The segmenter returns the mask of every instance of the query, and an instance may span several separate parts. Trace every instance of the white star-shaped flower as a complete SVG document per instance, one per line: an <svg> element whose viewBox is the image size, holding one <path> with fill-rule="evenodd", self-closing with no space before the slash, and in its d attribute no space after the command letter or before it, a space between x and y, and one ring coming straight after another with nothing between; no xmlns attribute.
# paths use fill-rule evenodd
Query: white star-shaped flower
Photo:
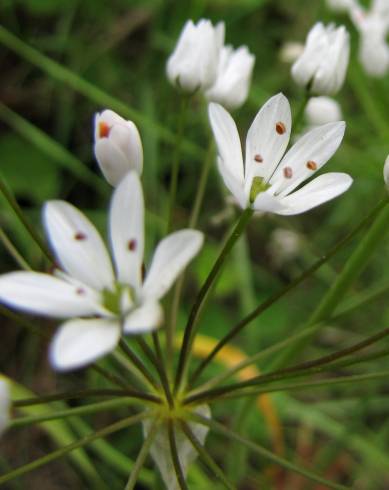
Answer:
<svg viewBox="0 0 389 490"><path fill-rule="evenodd" d="M284 156L291 133L291 113L289 103L284 94L278 94L267 101L257 114L247 134L245 164L243 164L242 150L239 135L234 121L228 112L220 105L213 103L209 105L209 117L218 148L218 167L226 185L242 208L250 207L256 211L269 212L284 215L292 215L302 213L340 195L350 187L353 178L343 173L327 173L319 176L298 190L299 185L313 175L330 159L341 143L345 129L345 123L341 121L322 125L310 131L300 138Z"/></svg>
<svg viewBox="0 0 389 490"><path fill-rule="evenodd" d="M157 247L148 272L143 281L142 268L144 256L144 207L142 187L137 173L132 171L123 179L114 192L110 209L109 232L115 272L105 245L93 224L75 206L63 201L50 201L44 206L43 219L49 240L62 271L58 271L53 275L35 272L14 272L0 276L0 301L9 306L35 314L63 318L71 318L60 327L53 340L50 349L50 358L55 368L61 370L73 369L86 365L115 348L122 333L127 334L145 333L156 329L162 322L163 312L159 302L182 271L199 251L203 241L203 233L189 229L182 230L171 234L162 240Z"/></svg>

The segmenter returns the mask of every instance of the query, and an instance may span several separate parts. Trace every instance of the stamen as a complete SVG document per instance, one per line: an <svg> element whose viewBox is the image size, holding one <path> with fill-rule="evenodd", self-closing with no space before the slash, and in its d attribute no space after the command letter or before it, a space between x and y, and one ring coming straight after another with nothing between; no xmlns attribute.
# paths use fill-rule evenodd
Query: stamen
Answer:
<svg viewBox="0 0 389 490"><path fill-rule="evenodd" d="M101 121L100 123L99 121L99 137L102 138L107 138L109 135L111 129L109 125L105 122Z"/></svg>
<svg viewBox="0 0 389 490"><path fill-rule="evenodd" d="M285 133L286 131L286 127L284 123L280 121L278 123L277 121L275 128L276 128L276 132L281 135Z"/></svg>
<svg viewBox="0 0 389 490"><path fill-rule="evenodd" d="M283 170L284 177L290 179L288 178L292 178L293 174L293 171L291 167L285 167Z"/></svg>
<svg viewBox="0 0 389 490"><path fill-rule="evenodd" d="M127 246L129 251L135 251L137 247L137 241L134 239L132 239L128 241Z"/></svg>
<svg viewBox="0 0 389 490"><path fill-rule="evenodd" d="M84 289L80 287L81 288L77 288L76 290L76 294L79 295L84 295L86 293L85 289Z"/></svg>
<svg viewBox="0 0 389 490"><path fill-rule="evenodd" d="M317 163L312 160L310 160L306 163L306 167L311 170L313 170L311 171L317 170Z"/></svg>
<svg viewBox="0 0 389 490"><path fill-rule="evenodd" d="M260 154L256 154L254 157L254 160L259 163L262 163L263 161L263 159L261 155Z"/></svg>
<svg viewBox="0 0 389 490"><path fill-rule="evenodd" d="M82 232L78 232L74 235L74 239L80 241L86 240L87 238L86 234Z"/></svg>

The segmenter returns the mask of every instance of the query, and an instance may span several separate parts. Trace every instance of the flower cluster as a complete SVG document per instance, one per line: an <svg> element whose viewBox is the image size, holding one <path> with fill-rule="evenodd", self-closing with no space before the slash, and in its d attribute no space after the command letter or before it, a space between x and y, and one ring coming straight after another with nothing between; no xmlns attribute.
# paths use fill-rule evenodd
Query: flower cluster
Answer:
<svg viewBox="0 0 389 490"><path fill-rule="evenodd" d="M199 90L203 91L206 98L210 101L218 102L231 109L240 107L245 101L247 97L255 59L245 45L235 50L229 45L224 45L225 28L223 23L219 23L214 27L209 20L201 19L196 25L189 19L184 27L174 51L167 62L167 75L172 84L176 85L186 92L190 93Z"/></svg>

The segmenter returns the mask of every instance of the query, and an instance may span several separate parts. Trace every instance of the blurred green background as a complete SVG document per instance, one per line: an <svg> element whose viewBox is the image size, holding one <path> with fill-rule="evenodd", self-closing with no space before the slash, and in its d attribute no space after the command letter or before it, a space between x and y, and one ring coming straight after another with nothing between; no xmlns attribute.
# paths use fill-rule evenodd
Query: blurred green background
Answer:
<svg viewBox="0 0 389 490"><path fill-rule="evenodd" d="M252 118L268 97L282 90L296 110L303 95L290 78L290 66L280 60L279 53L285 41L302 41L315 20L342 22L349 28L352 44L350 66L345 84L338 97L347 125L345 140L325 171L344 171L354 176L353 188L343 196L304 215L290 218L267 216L252 220L246 238L239 243L202 319L201 333L218 339L245 314L304 269L356 226L384 193L382 167L389 150L389 76L379 80L367 78L357 60L358 36L347 17L329 11L322 0L194 0L190 1L124 0L1 0L0 17L4 27L33 48L66 67L69 72L48 72L30 52L23 56L3 44L0 48L0 172L31 222L41 233L40 208L46 199L67 199L85 211L105 234L106 208L112 191L100 175L93 154L93 113L109 107L139 125L145 155L143 180L149 216L147 222L147 250L151 250L163 231L173 150L171 134L177 129L178 96L165 77L165 64L186 19L205 17L226 23L226 42L238 46L245 43L257 58L248 102L234 114L243 140ZM361 489L389 489L389 391L380 384L373 384L272 397L283 429L284 455L295 462L315 469L330 479ZM304 355L309 358L344 347L388 326L388 243L383 241L373 259L348 296L348 305L375 291L374 300L327 325ZM249 355L287 336L303 323L330 285L359 239L355 240L307 282L271 308L242 333L236 344ZM80 376L54 376L46 357L47 343L4 315L1 319L0 367L7 375L41 393L62 389L80 383ZM212 171L198 227L207 233L206 247L191 269L191 287L186 289L180 313L180 326L185 320L193 294L207 274L232 216L215 167ZM210 134L203 100L194 100L184 137L189 142L182 154L174 228L186 226ZM281 471L275 473L265 460L239 455L241 464L226 459L239 488L319 489L324 488ZM51 438L39 429L14 430L2 439L0 455L1 473L41 455L56 447ZM95 488L73 461L66 459L48 466L4 487L12 489L38 489ZM252 406L243 410L241 401L216 407L214 414L232 422L266 446L273 445L263 415ZM1 229L35 270L47 267L42 256L1 196L0 219ZM298 256L279 261L270 237L277 228L296 230L301 240ZM90 451L90 457L112 489L122 488L126 475L115 471L100 454ZM140 440L140 429L113 437L115 449L134 459ZM225 441L212 435L208 442L217 460L225 462ZM5 247L0 245L0 273L18 268ZM219 488L203 473L192 475L194 488ZM388 365L385 358L355 372L375 371ZM48 334L57 326L55 322L36 320L35 324ZM110 414L96 416L89 422L99 426L111 420ZM82 383L94 376L81 373Z"/></svg>

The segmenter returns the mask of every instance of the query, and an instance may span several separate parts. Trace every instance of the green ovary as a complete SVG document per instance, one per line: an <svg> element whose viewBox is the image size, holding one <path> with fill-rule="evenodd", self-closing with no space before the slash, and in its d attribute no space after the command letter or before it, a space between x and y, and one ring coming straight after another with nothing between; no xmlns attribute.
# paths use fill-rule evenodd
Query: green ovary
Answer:
<svg viewBox="0 0 389 490"><path fill-rule="evenodd" d="M260 193L264 192L268 189L269 189L270 185L263 180L264 179L258 176L255 176L252 181L249 198L250 204L253 204L255 200Z"/></svg>

